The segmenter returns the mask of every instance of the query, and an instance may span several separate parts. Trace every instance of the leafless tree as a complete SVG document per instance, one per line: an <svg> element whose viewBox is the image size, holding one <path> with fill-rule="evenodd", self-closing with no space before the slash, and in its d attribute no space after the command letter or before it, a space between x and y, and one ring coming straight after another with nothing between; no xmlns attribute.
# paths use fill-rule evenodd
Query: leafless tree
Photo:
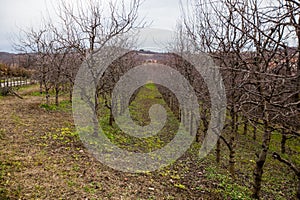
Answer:
<svg viewBox="0 0 300 200"><path fill-rule="evenodd" d="M227 0L215 2L201 0L195 2L192 15L189 15L185 12L183 23L187 37L190 38L196 49L210 53L220 65L225 81L228 103L228 111L230 116L231 132L229 135L229 140L222 136L221 138L225 143L229 150L230 170L233 175L234 171L234 142L237 137L237 127L239 124L238 117L242 115L246 122L256 122L260 121L264 128L261 151L256 155L258 155L254 172L253 197L259 198L263 168L267 157L272 131L276 130L278 125L283 126L288 129L292 129L299 117L299 98L294 98L299 92L298 84L299 70L291 69L292 56L288 46L288 40L291 34L297 34L299 29L297 18L298 12L297 2L293 1L286 1L270 2L267 5L261 1L256 0L244 1L235 0L231 1ZM291 122L289 125L281 123L283 119ZM293 81L298 81L296 87L293 87ZM290 26L294 27L294 31L288 28ZM294 54L299 55L299 50Z"/></svg>
<svg viewBox="0 0 300 200"><path fill-rule="evenodd" d="M74 2L60 1L56 8L59 21L54 18L49 17L49 21L37 31L33 29L25 32L16 45L16 49L27 53L35 58L39 80L46 90L47 104L49 101L49 91L52 85L56 94L56 102L58 105L58 96L65 79L69 79L70 87L74 84L75 75L79 67L78 60L83 61L87 56L101 50L102 48L113 45L120 45L128 44L129 38L129 32L134 29L143 26L142 22L138 22L138 10L140 6L140 0L133 0L127 3L121 0L113 0L108 2L91 0L87 1L78 0ZM98 85L95 100L95 111L98 111L99 90ZM75 57L80 59L76 59L76 67L70 65L70 58ZM99 77L95 73L94 80L95 85L97 85Z"/></svg>
<svg viewBox="0 0 300 200"><path fill-rule="evenodd" d="M53 44L52 35L49 28L48 24L43 24L41 28L36 31L33 27L29 30L22 30L18 43L15 44L15 48L20 51L26 53L33 61L33 65L36 72L35 77L40 83L40 92L42 92L44 87L46 95L46 103L49 104L49 96L50 98L49 92L52 86L51 83L51 62L55 61L52 59L53 48Z"/></svg>
<svg viewBox="0 0 300 200"><path fill-rule="evenodd" d="M106 11L104 6L105 2L91 0L87 1L84 1L79 0L74 3L68 3L62 0L59 6L58 13L63 25L63 29L68 33L61 37L61 39L69 48L73 48L82 58L85 58L87 54L95 53L95 51L99 51L106 46L123 44L125 34L142 25L142 24L138 22L138 10L140 6L140 0L132 0L129 6L122 1L111 1L106 5L108 9ZM100 89L98 83L98 74L95 74L94 81L97 91L94 99L95 103L95 111L98 112L99 97Z"/></svg>

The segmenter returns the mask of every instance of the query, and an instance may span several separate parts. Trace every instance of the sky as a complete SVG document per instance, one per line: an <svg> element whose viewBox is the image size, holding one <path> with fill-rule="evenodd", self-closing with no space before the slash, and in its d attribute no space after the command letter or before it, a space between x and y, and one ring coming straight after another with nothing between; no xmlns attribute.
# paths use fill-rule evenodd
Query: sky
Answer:
<svg viewBox="0 0 300 200"><path fill-rule="evenodd" d="M52 5L59 1L57 0L0 0L0 51L13 52L12 42L17 34L18 35L20 29L27 29L30 27L39 27L41 20L41 16L46 16L48 13L53 14L54 12ZM156 40L163 40L170 36L169 35L168 31L162 31L165 30L174 30L177 22L180 16L180 9L179 4L180 0L144 0L139 12L140 17L145 17L145 20L150 23L151 22L150 28L153 28L157 31L151 31L151 34L161 39ZM150 45L149 43L144 45ZM164 30L157 30L162 29Z"/></svg>

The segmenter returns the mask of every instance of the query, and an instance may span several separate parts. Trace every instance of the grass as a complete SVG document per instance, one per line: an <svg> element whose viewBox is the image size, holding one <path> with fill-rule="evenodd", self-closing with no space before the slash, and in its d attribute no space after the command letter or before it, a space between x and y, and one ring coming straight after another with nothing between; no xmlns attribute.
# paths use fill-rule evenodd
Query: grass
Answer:
<svg viewBox="0 0 300 200"><path fill-rule="evenodd" d="M47 94L44 92L35 91L30 94L32 96L44 96Z"/></svg>
<svg viewBox="0 0 300 200"><path fill-rule="evenodd" d="M4 186L9 185L11 177L12 177L14 172L17 171L21 171L22 167L22 163L19 161L7 160L5 161L0 161L0 181L5 181L4 184ZM7 196L10 191L3 187L1 183L0 188L0 199L6 200L11 199L8 197ZM16 197L21 195L21 188L18 184L17 190L14 192Z"/></svg>
<svg viewBox="0 0 300 200"><path fill-rule="evenodd" d="M141 139L130 136L119 129L115 123L110 127L108 122L109 118L109 110L104 106L101 107L100 114L101 115L100 124L106 135L112 142L120 147L130 151L139 152L150 152L161 148L169 142L173 137L178 128L178 121L170 110L166 105L160 94L156 88L154 84L146 84L139 92L135 100L129 106L130 113L133 120L138 124L143 126L149 124L150 120L148 114L149 109L151 105L158 104L164 106L167 111L168 120L165 126L157 135L152 137L148 137L145 139Z"/></svg>
<svg viewBox="0 0 300 200"><path fill-rule="evenodd" d="M223 195L225 199L232 199L249 200L251 199L250 194L251 196L251 192L248 187L242 186L238 184L225 172L218 168L213 166L210 166L205 169L207 170L206 177L210 180L214 181L216 183L217 187L213 189L209 189L208 191L210 192L214 192L219 193ZM204 190L206 189L204 188L200 188Z"/></svg>
<svg viewBox="0 0 300 200"><path fill-rule="evenodd" d="M255 166L255 162L256 158L255 153L259 151L262 138L262 132L263 128L259 127L257 131L257 140L253 141L251 134L253 127L249 127L249 135L243 135L243 125L239 126L236 150L236 179L232 179L228 171L228 148L221 142L222 154L222 160L220 166L216 167L214 151L200 163L205 165L206 174L205 177L212 182L216 182L217 188L204 188L205 191L215 193L226 199L251 199L251 195L253 176L253 170ZM273 132L269 153L265 167L265 171L263 179L262 193L270 198L275 197L278 199L292 198L295 194L295 189L294 176L290 169L274 160L271 155L273 151L279 152L281 136L279 133ZM147 113L149 108L148 104L158 103L165 106L165 103L156 89L154 84L148 84L141 89L135 100L130 106L131 116L141 125L145 125L150 122ZM160 148L165 145L168 141L162 140L154 140L152 137L149 142L143 143L137 140L133 141L114 125L113 127L105 128L108 136L111 140L118 144L122 144L122 148L130 146L130 148L141 143L145 148L150 150ZM299 140L293 139L288 141L287 145L290 150L298 153L288 157L293 161L299 163ZM196 148L191 148L188 152L193 155L197 155L200 146L193 144ZM163 173L169 170L168 168L161 171L160 173L167 177L174 179L175 176L170 173ZM172 114L168 116L170 124L178 124L177 120ZM182 189L186 189L186 185L179 183L174 183L173 186ZM104 127L107 126L108 114L106 110L106 118L101 122ZM169 115L172 112L167 109ZM176 126L172 131L176 132ZM163 131L170 130L169 127ZM292 187L286 187L287 184ZM140 105L143 101L143 106Z"/></svg>
<svg viewBox="0 0 300 200"><path fill-rule="evenodd" d="M41 104L40 107L43 108L48 111L71 111L72 109L72 103L70 101L66 100L61 100L63 101L60 101L58 106L54 104Z"/></svg>
<svg viewBox="0 0 300 200"><path fill-rule="evenodd" d="M266 162L264 167L264 171L262 183L262 195L272 199L276 197L276 199L293 199L296 194L296 181L295 174L287 166L272 158L272 153L276 152L280 153L281 134L279 132L273 131L270 146ZM261 144L263 133L263 128L258 125L257 135L257 139L255 142L252 138L252 133L253 127L249 127L249 131L248 135L243 135L243 126L239 126L238 135L235 148L236 152L236 172L237 178L234 180L236 184L247 188L252 189L253 177L253 172L255 165L256 158L255 154L260 152ZM299 165L300 151L295 150L299 147L299 139L294 138L288 141L286 145L287 149L294 149L288 153L282 156ZM220 173L229 177L228 171L228 150L222 142L221 145L221 150L222 158L220 168L216 169L216 174ZM210 159L215 163L214 156ZM228 137L225 132L222 136ZM224 194L226 194L226 189L223 189ZM239 191L237 188L233 190ZM231 198L235 199L232 195Z"/></svg>
<svg viewBox="0 0 300 200"><path fill-rule="evenodd" d="M253 127L249 127L249 135L243 135L243 125L239 127L236 143L236 178L231 178L228 169L228 148L221 142L221 162L219 166L215 161L215 152L213 151L206 157L200 160L197 156L201 145L194 142L191 147L180 159L166 167L150 173L134 175L118 172L100 164L91 155L86 154L78 134L75 130L72 120L66 120L68 115L70 119L71 104L67 101L61 101L59 106L40 104L32 111L21 114L22 110L15 106L12 110L20 110L8 116L5 122L9 128L0 128L0 146L11 142L6 148L13 146L12 150L5 152L3 148L0 153L0 199L41 199L45 198L58 199L79 199L84 196L89 199L110 198L120 199L121 196L128 199L250 199L256 157L255 153L261 149L262 127L258 127L257 140L253 142L252 135ZM140 139L132 137L120 130L114 122L112 127L108 124L110 111L103 105L100 109L100 124L108 138L115 144L124 149L136 152L149 152L163 147L173 139L178 127L178 121L167 106L154 84L147 84L139 90L138 95L129 106L130 114L137 124L146 125L150 123L148 112L150 107L154 104L160 104L166 109L168 118L163 130L156 135L145 139ZM272 151L280 152L280 145L281 135L277 132L273 132L269 153L264 170L262 196L267 199L291 199L295 198L296 177L290 169L272 158ZM294 138L287 141L287 154L282 155L299 165L300 153L299 139ZM28 98L39 94L37 85L25 88L23 92L29 91ZM37 171L41 174L29 174L33 171ZM224 132L224 137L229 137L229 133ZM32 159L29 159L28 152L31 152ZM62 196L65 194L74 195L70 197ZM28 114L34 111L34 115ZM25 193L30 196L24 197ZM21 117L26 114L26 118ZM48 186L53 184L53 188Z"/></svg>
<svg viewBox="0 0 300 200"><path fill-rule="evenodd" d="M255 142L252 137L253 126L248 128L248 135L243 135L243 124L238 128L238 137L236 143L236 178L232 179L228 171L228 148L221 142L221 149L222 159L219 166L215 161L215 156L213 151L203 160L199 161L199 165L205 165L205 178L216 184L207 188L198 187L198 189L221 196L225 199L251 199L251 195L253 178L253 170L255 166L255 162L256 158L255 153L260 151L263 132L263 127L259 126L257 130L257 139ZM280 148L281 134L277 132L273 132L268 157L265 166L262 185L262 194L269 198L286 199L295 196L295 176L290 169L272 158L272 151L280 152ZM148 84L139 91L139 93L130 106L130 112L133 119L140 125L146 125L150 122L147 113L150 106L157 103L164 106L168 113L168 123L173 124L162 131L176 132L178 126L178 122L166 105L161 96L158 92L154 84ZM126 148L130 147L130 150L137 151L134 147L140 144L151 151L162 147L174 137L172 136L165 140L161 138L153 137L146 142L144 142L128 137L114 125L113 127L108 126L108 110L103 110L104 120L101 121L101 124L104 128L108 137L122 148ZM283 155L299 165L300 156L299 139L290 139L287 144L289 150L296 153L291 156ZM170 167L159 171L161 176L176 180L181 179L178 174L174 175L174 170L170 170ZM194 143L188 151L189 155L197 155L200 148L200 145ZM186 190L189 187L184 184L179 182L173 184L173 187ZM141 107L141 102L145 105ZM228 137L226 133L223 136ZM178 165L177 161L174 165Z"/></svg>

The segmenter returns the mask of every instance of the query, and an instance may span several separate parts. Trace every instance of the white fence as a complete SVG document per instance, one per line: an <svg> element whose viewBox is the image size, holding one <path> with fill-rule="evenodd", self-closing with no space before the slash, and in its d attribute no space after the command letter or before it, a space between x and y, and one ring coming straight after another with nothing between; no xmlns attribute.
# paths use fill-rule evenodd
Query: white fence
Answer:
<svg viewBox="0 0 300 200"><path fill-rule="evenodd" d="M10 78L4 79L6 78L0 78L0 87L13 87L20 86L29 85L35 82L27 78L21 77L12 77L14 78Z"/></svg>

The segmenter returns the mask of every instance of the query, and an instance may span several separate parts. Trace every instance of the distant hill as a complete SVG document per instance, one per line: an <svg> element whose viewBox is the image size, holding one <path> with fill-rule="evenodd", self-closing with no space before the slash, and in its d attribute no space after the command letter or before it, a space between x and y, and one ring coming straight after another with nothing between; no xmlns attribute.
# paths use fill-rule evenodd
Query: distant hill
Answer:
<svg viewBox="0 0 300 200"><path fill-rule="evenodd" d="M5 52L0 52L0 62L4 64L10 65L14 63L15 63L15 59L17 58L16 54L9 53Z"/></svg>
<svg viewBox="0 0 300 200"><path fill-rule="evenodd" d="M23 67L27 68L29 66L22 66L27 64L24 63L26 63L27 57L26 58L25 54L17 54L5 52L0 52L0 63L10 66L17 66L17 67L21 65L21 67Z"/></svg>

